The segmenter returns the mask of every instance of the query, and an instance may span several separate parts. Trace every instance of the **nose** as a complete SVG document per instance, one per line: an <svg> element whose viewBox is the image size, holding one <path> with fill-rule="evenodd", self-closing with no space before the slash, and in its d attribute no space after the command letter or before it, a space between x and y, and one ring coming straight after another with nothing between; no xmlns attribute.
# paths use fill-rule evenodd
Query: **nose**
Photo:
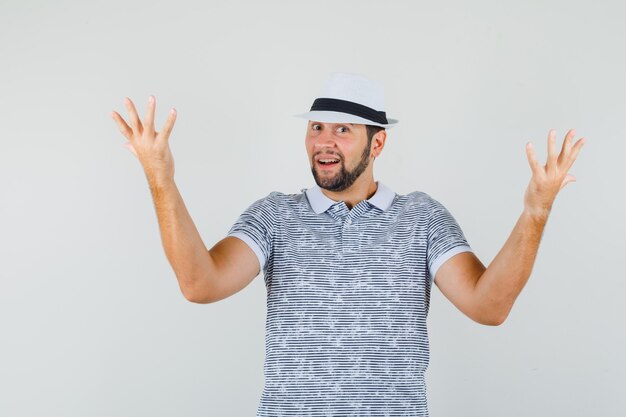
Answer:
<svg viewBox="0 0 626 417"><path fill-rule="evenodd" d="M321 148L330 147L334 147L336 142L332 132L331 129L323 129L315 139L316 147Z"/></svg>

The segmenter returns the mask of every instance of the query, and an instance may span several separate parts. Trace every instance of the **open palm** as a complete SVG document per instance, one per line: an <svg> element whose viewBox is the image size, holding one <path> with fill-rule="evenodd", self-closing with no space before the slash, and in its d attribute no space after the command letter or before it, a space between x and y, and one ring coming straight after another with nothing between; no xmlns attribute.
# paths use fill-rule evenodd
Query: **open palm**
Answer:
<svg viewBox="0 0 626 417"><path fill-rule="evenodd" d="M128 96L124 100L129 116L128 124L115 110L111 115L128 141L125 145L140 161L149 180L159 181L173 179L174 175L174 160L169 145L169 138L176 119L176 110L172 108L161 132L156 131L154 125L155 104L156 100L154 96L150 96L148 100L148 107L143 122L139 118L135 106Z"/></svg>
<svg viewBox="0 0 626 417"><path fill-rule="evenodd" d="M585 142L585 138L581 138L573 146L571 143L575 135L575 129L570 129L566 135L560 152L557 156L556 143L556 133L554 129L550 129L548 136L548 154L546 164L542 166L537 159L535 153L532 143L527 143L526 148L527 156L532 172L532 177L530 181L524 197L524 208L532 214L541 215L547 215L551 209L553 203L559 191L569 183L576 180L575 176L568 173Z"/></svg>

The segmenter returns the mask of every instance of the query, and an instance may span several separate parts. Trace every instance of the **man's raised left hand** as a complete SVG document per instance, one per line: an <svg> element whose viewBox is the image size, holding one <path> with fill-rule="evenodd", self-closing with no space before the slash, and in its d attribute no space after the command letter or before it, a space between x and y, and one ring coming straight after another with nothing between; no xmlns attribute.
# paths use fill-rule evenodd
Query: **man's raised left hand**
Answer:
<svg viewBox="0 0 626 417"><path fill-rule="evenodd" d="M548 136L548 150L547 163L542 167L536 157L532 143L528 142L526 146L526 152L532 172L532 176L524 196L524 210L533 216L547 217L558 192L570 182L576 181L576 177L568 173L585 142L585 138L581 138L572 146L572 141L575 136L575 129L570 129L566 135L560 152L557 156L556 143L556 133L555 129L550 129Z"/></svg>

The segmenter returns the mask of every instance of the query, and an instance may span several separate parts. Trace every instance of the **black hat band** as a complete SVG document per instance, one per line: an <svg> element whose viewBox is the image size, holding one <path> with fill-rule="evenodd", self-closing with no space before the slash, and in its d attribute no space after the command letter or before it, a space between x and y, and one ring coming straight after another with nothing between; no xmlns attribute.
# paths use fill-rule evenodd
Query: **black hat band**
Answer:
<svg viewBox="0 0 626 417"><path fill-rule="evenodd" d="M313 101L310 111L333 111L346 113L361 117L381 124L388 124L385 111L378 111L367 106L345 100L330 98L318 98Z"/></svg>

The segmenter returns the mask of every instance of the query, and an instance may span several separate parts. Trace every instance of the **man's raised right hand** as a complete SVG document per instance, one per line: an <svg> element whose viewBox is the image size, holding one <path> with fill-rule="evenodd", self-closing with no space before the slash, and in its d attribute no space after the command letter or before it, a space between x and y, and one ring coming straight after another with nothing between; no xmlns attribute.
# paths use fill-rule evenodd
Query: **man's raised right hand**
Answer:
<svg viewBox="0 0 626 417"><path fill-rule="evenodd" d="M129 125L115 110L110 114L128 141L125 146L140 160L151 186L174 179L174 162L168 141L176 119L176 110L172 108L161 131L156 133L154 126L155 96L150 96L148 100L148 108L143 123L139 119L134 104L127 96L124 101L129 115Z"/></svg>

